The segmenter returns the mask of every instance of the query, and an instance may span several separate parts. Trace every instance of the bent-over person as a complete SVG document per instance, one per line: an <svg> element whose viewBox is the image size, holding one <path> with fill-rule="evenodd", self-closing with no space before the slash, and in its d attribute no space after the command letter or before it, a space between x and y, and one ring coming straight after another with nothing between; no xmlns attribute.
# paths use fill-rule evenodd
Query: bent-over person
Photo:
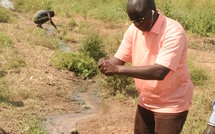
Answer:
<svg viewBox="0 0 215 134"><path fill-rule="evenodd" d="M36 26L42 28L42 26L45 22L50 21L51 24L56 28L57 28L53 21L52 20L52 16L53 18L55 14L53 10L40 10L34 15L33 20L33 22L38 25Z"/></svg>

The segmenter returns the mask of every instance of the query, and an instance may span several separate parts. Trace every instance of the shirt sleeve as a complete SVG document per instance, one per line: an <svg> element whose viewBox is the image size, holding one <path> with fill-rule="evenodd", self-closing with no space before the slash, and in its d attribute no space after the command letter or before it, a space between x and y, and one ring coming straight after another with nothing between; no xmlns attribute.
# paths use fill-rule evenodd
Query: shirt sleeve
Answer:
<svg viewBox="0 0 215 134"><path fill-rule="evenodd" d="M187 45L187 41L184 29L182 28L173 28L176 30L171 29L167 32L164 38L161 43L162 43L162 45L159 52L156 60L156 64L159 64L164 66L174 71L177 69L179 62L182 56L183 51L187 48L185 48Z"/></svg>
<svg viewBox="0 0 215 134"><path fill-rule="evenodd" d="M122 42L121 42L120 46L114 56L119 59L125 62L130 62L131 64L132 60L132 41L133 43L132 39L133 41L132 32L132 24L127 30L124 35L123 38Z"/></svg>

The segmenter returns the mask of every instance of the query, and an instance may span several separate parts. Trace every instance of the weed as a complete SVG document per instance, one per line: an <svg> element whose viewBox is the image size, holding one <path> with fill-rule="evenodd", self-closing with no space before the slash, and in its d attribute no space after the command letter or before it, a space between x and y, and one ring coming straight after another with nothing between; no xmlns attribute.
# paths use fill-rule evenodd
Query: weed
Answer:
<svg viewBox="0 0 215 134"><path fill-rule="evenodd" d="M69 28L69 29L73 29L75 27L79 25L74 21L76 20L73 19L69 21L67 25Z"/></svg>
<svg viewBox="0 0 215 134"><path fill-rule="evenodd" d="M205 69L201 67L197 64L196 64L193 62L189 60L188 61L188 65L190 72L191 79L195 86L196 85L204 85L207 80L209 79L209 75L208 74L205 70Z"/></svg>
<svg viewBox="0 0 215 134"><path fill-rule="evenodd" d="M0 78L0 104L1 102L8 103L11 95L11 90L9 88L8 84L4 79Z"/></svg>
<svg viewBox="0 0 215 134"><path fill-rule="evenodd" d="M91 35L84 40L80 49L79 48L79 52L83 53L83 54L93 58L97 63L99 59L106 56L106 54L104 50L104 46L102 44L102 40L97 34L93 34Z"/></svg>
<svg viewBox="0 0 215 134"><path fill-rule="evenodd" d="M10 47L12 45L12 41L9 37L4 34L5 33L0 32L0 49L4 49L6 47Z"/></svg>
<svg viewBox="0 0 215 134"><path fill-rule="evenodd" d="M8 11L2 7L0 7L0 23L7 23L11 21L11 19L9 11Z"/></svg>
<svg viewBox="0 0 215 134"><path fill-rule="evenodd" d="M28 117L25 117L22 123L23 131L23 133L36 134L46 134L48 133L44 131L42 124L43 120L42 120L38 118L33 116L33 113L32 115L28 115Z"/></svg>
<svg viewBox="0 0 215 134"><path fill-rule="evenodd" d="M127 87L129 87L133 82L132 78L127 76L121 75L116 75L118 76L108 77L104 76L101 81L101 85L107 87L109 90L110 94L116 95L118 93L116 92L123 93L124 93Z"/></svg>
<svg viewBox="0 0 215 134"><path fill-rule="evenodd" d="M52 61L55 66L56 67L60 69L67 69L67 70L75 72L78 76L80 76L84 78L89 78L96 75L97 73L97 65L94 60L86 55L78 53L55 53L57 54L53 56Z"/></svg>

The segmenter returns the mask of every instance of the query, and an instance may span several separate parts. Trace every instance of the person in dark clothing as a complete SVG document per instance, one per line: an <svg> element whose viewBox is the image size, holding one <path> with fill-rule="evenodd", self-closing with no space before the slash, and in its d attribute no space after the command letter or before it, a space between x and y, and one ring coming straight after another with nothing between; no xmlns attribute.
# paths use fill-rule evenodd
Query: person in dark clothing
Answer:
<svg viewBox="0 0 215 134"><path fill-rule="evenodd" d="M34 15L33 20L34 23L38 25L36 26L42 28L42 24L43 24L48 21L50 21L51 24L57 29L56 25L54 23L51 18L54 17L55 14L53 10L41 10L39 11Z"/></svg>

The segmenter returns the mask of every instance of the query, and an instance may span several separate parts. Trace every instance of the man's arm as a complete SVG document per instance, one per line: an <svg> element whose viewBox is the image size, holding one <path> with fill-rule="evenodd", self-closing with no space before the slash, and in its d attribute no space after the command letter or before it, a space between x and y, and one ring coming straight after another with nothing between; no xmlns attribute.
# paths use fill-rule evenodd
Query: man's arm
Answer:
<svg viewBox="0 0 215 134"><path fill-rule="evenodd" d="M163 80L166 76L169 73L170 69L158 64L153 65L149 66L124 66L124 62L116 58L112 58L112 59L108 61L108 60L103 59L102 64L100 60L100 62L98 65L99 68L102 74L109 76L115 75L119 75L119 74L128 76L141 79L150 80Z"/></svg>
<svg viewBox="0 0 215 134"><path fill-rule="evenodd" d="M57 29L56 25L54 23L51 18L51 16L49 12L50 11L47 11L48 17L51 24Z"/></svg>

